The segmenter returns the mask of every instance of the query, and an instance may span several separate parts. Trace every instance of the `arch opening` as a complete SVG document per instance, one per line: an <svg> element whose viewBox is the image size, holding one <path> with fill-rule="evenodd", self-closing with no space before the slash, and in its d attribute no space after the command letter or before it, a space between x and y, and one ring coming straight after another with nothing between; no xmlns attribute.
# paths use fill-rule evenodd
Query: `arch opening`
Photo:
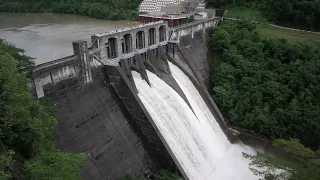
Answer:
<svg viewBox="0 0 320 180"><path fill-rule="evenodd" d="M150 28L148 31L148 41L149 43L148 44L149 46L155 44L156 42L156 29L154 28Z"/></svg>
<svg viewBox="0 0 320 180"><path fill-rule="evenodd" d="M132 35L130 34L125 34L123 37L122 48L122 52L125 53L129 53L133 51L132 44Z"/></svg>
<svg viewBox="0 0 320 180"><path fill-rule="evenodd" d="M136 47L137 49L141 49L145 47L145 35L144 31L138 31L136 34Z"/></svg>
<svg viewBox="0 0 320 180"><path fill-rule="evenodd" d="M162 42L166 40L166 28L163 24L161 27L160 25L159 32L159 42Z"/></svg>
<svg viewBox="0 0 320 180"><path fill-rule="evenodd" d="M110 38L109 37L108 42L106 45L107 50L107 54L108 58L116 58L118 56L117 47L117 39L115 38Z"/></svg>

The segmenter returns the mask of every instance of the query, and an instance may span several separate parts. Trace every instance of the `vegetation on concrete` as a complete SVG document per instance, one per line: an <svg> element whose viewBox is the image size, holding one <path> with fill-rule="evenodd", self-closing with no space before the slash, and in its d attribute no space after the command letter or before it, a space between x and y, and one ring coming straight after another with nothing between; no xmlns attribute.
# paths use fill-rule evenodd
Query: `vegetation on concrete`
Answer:
<svg viewBox="0 0 320 180"><path fill-rule="evenodd" d="M244 156L252 160L252 165L250 169L255 173L263 176L265 180L281 180L285 179L292 180L316 180L320 179L320 151L314 151L304 146L296 139L291 139L287 141L282 139L279 139L274 141L272 146L275 151L277 151L278 155L284 157L280 159L280 158L264 154L260 153L255 156L244 154Z"/></svg>
<svg viewBox="0 0 320 180"><path fill-rule="evenodd" d="M179 180L182 178L180 177L176 174L174 174L166 170L161 170L159 171L155 174L154 175L154 179L157 180ZM127 174L120 179L122 180L142 180L142 178L139 178L132 174Z"/></svg>
<svg viewBox="0 0 320 180"><path fill-rule="evenodd" d="M191 17L188 17L184 19L182 19L180 25L190 23L195 21L194 18L194 16L189 16Z"/></svg>
<svg viewBox="0 0 320 180"><path fill-rule="evenodd" d="M0 2L0 12L33 13L37 12L54 13L59 13L74 14L88 16L94 18L100 19L117 20L136 20L138 17L138 6L141 1L139 0L84 0L7 0Z"/></svg>
<svg viewBox="0 0 320 180"><path fill-rule="evenodd" d="M12 178L19 179L43 180L48 178L53 179L64 179L77 180L81 178L79 172L87 160L85 154L75 154L63 153L55 148L57 133L57 120L52 115L52 108L44 106L34 99L29 90L29 81L26 76L31 72L33 65L31 58L23 54L21 49L18 49L2 40L0 42L0 179L8 179Z"/></svg>
<svg viewBox="0 0 320 180"><path fill-rule="evenodd" d="M272 39L259 35L256 25L246 21L239 21L237 22L228 23L214 29L213 36L209 43L210 49L216 56L216 60L212 77L213 85L212 94L223 113L225 117L232 124L255 132L271 139L282 138L286 139L291 138L297 138L305 145L315 149L320 147L320 123L319 119L320 113L320 49L317 45L302 43L292 44L288 43L286 39Z"/></svg>

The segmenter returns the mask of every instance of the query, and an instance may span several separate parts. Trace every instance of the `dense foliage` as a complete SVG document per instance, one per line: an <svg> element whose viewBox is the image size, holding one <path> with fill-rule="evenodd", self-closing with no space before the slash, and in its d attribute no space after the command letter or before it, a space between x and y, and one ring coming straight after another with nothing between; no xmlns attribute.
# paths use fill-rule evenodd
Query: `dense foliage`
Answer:
<svg viewBox="0 0 320 180"><path fill-rule="evenodd" d="M117 20L121 19L134 20L138 17L138 6L141 0L6 0L1 2L0 3L0 11L5 12L45 12L62 13L83 15L95 18L102 19Z"/></svg>
<svg viewBox="0 0 320 180"><path fill-rule="evenodd" d="M305 147L296 139L292 139L287 141L282 139L278 139L273 142L273 147L277 152L278 156L286 157L280 159L277 157L259 153L259 154L255 156L244 154L244 156L250 158L252 161L251 165L251 169L253 172L262 176L267 180L280 180L284 179L295 180L320 180L320 151L313 151L310 149Z"/></svg>
<svg viewBox="0 0 320 180"><path fill-rule="evenodd" d="M252 4L256 2L257 0L206 0L207 4L208 7L221 8L225 8L228 6L226 5L230 5L233 4L231 5L247 6ZM261 1L259 1L257 2L260 2L261 5Z"/></svg>
<svg viewBox="0 0 320 180"><path fill-rule="evenodd" d="M266 39L257 33L255 25L251 23L243 21L228 23L214 29L213 36L209 44L217 59L212 79L214 84L213 91L213 97L217 102L225 117L233 124L248 129L252 130L259 134L272 138L295 138L300 139L302 143L310 147L318 148L320 145L320 49L318 46L305 44L289 44L283 39Z"/></svg>
<svg viewBox="0 0 320 180"><path fill-rule="evenodd" d="M265 17L271 22L280 25L297 28L309 30L320 30L320 0L266 0L262 1L256 0L207 0L208 6L215 7L224 8L228 9L228 6L232 5L234 6L245 7L255 9L262 11Z"/></svg>
<svg viewBox="0 0 320 180"><path fill-rule="evenodd" d="M55 141L57 133L56 119L48 114L48 109L35 100L30 93L28 85L29 82L25 74L31 71L32 65L30 58L22 54L20 49L17 49L1 40L0 43L0 171L1 179L9 179L11 176L17 178L41 179L45 179L49 176L53 179L79 179L79 170L85 162L85 154L71 154L63 153L55 148Z"/></svg>
<svg viewBox="0 0 320 180"><path fill-rule="evenodd" d="M265 12L266 17L271 21L281 25L289 26L293 26L299 28L310 30L320 30L320 0L266 0L262 8Z"/></svg>

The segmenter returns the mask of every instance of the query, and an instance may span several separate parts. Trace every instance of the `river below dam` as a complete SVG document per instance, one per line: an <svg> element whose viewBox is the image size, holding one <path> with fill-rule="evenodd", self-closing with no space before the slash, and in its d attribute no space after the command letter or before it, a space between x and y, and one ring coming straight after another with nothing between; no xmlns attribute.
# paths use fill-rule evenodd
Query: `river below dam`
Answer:
<svg viewBox="0 0 320 180"><path fill-rule="evenodd" d="M58 14L46 13L0 13L0 38L5 40L25 50L27 55L33 57L36 64L40 64L49 61L71 55L73 54L72 43L73 41L82 40L87 40L90 46L90 38L93 34L135 25L137 22L129 21L113 21L99 20L77 15Z"/></svg>

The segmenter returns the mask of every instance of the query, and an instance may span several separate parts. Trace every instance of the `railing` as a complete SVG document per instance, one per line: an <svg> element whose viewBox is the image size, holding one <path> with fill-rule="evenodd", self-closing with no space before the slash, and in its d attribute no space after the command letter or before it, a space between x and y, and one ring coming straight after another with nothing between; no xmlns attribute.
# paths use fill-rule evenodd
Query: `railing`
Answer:
<svg viewBox="0 0 320 180"><path fill-rule="evenodd" d="M178 26L173 27L169 28L169 32L170 30L173 31L179 29L187 28L200 24L207 22L213 21L215 20L219 20L222 18L220 17L213 17L215 18L210 18L203 20L189 23L180 25Z"/></svg>

